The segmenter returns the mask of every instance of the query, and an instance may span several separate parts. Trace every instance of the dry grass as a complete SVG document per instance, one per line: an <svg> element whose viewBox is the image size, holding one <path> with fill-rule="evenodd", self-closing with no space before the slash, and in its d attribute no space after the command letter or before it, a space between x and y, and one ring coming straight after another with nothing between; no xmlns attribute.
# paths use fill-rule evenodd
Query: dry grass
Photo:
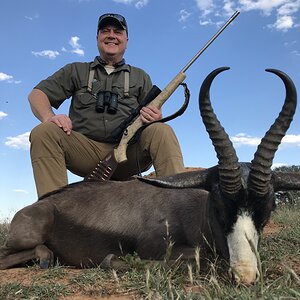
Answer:
<svg viewBox="0 0 300 300"><path fill-rule="evenodd" d="M299 264L300 258L300 205L279 207L272 217L272 221L267 228L266 233L262 241L259 257L261 274L261 279L256 285L250 286L241 285L237 287L229 281L224 263L216 260L209 262L205 269L200 265L201 251L197 250L194 264L186 264L179 260L168 266L155 263L148 265L143 264L137 256L128 256L124 259L130 266L130 271L117 272L113 271L105 271L97 268L93 269L78 270L64 267L58 265L48 270L41 270L37 267L22 268L0 271L0 299L80 299L105 299L108 295L115 299L123 300L134 299L279 299L300 299L300 268ZM7 233L8 223L0 225L0 244L2 244Z"/></svg>

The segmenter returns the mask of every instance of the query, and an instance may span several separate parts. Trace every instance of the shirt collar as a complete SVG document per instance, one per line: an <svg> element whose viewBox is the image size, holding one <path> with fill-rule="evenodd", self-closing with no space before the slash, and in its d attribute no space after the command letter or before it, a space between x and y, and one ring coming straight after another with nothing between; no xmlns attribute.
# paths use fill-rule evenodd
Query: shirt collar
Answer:
<svg viewBox="0 0 300 300"><path fill-rule="evenodd" d="M104 67L107 63L99 56L96 56L93 63L92 62L91 67L97 67L95 66L100 65ZM121 67L125 65L126 63L124 57L122 60L114 65L115 68Z"/></svg>

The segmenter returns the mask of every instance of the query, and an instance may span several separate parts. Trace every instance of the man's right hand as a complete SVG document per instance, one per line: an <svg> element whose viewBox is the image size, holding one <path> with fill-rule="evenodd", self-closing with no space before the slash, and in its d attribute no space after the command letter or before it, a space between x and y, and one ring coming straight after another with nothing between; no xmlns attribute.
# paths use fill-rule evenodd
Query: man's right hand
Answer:
<svg viewBox="0 0 300 300"><path fill-rule="evenodd" d="M46 94L42 91L38 89L33 89L29 95L28 97L32 111L37 118L42 122L51 122L62 128L67 135L70 135L72 130L72 122L70 118L66 115L63 114L55 115L53 111L49 100Z"/></svg>
<svg viewBox="0 0 300 300"><path fill-rule="evenodd" d="M72 122L70 118L66 115L60 114L58 115L54 115L48 119L47 120L46 122L51 122L55 124L61 128L65 131L67 135L70 135L72 130Z"/></svg>

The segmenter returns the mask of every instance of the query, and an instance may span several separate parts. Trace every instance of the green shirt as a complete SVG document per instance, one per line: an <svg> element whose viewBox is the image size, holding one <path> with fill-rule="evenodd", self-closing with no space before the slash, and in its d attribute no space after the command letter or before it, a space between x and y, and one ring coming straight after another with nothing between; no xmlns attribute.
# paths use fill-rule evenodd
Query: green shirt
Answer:
<svg viewBox="0 0 300 300"><path fill-rule="evenodd" d="M118 127L120 123L130 115L133 109L135 109L152 87L152 83L148 74L141 69L125 64L124 61L118 64L113 72L109 76L100 60L97 56L93 62L85 63L77 62L68 64L46 79L41 81L35 88L44 92L48 97L52 107L57 108L67 99L72 97L69 111L69 115L72 121L73 130L79 132L96 141L106 141L110 136L113 130ZM108 113L106 109L103 113L98 113L95 109L97 94L98 90L108 90L118 94L118 111L114 114ZM129 71L129 96L124 98L124 73ZM87 91L90 68L95 68L95 73L91 92Z"/></svg>

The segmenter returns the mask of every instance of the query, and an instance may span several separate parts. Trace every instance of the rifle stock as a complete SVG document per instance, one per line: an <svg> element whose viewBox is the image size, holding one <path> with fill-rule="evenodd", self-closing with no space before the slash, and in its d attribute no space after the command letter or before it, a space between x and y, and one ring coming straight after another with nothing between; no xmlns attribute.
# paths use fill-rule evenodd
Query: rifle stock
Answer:
<svg viewBox="0 0 300 300"><path fill-rule="evenodd" d="M143 126L141 119L138 116L135 121L130 125L127 128L124 133L118 146L114 151L114 155L117 162L120 163L125 162L127 159L126 152L128 143L135 134L139 128ZM183 81L186 77L185 73L179 72L175 77L162 91L156 98L149 103L160 109L165 102Z"/></svg>

